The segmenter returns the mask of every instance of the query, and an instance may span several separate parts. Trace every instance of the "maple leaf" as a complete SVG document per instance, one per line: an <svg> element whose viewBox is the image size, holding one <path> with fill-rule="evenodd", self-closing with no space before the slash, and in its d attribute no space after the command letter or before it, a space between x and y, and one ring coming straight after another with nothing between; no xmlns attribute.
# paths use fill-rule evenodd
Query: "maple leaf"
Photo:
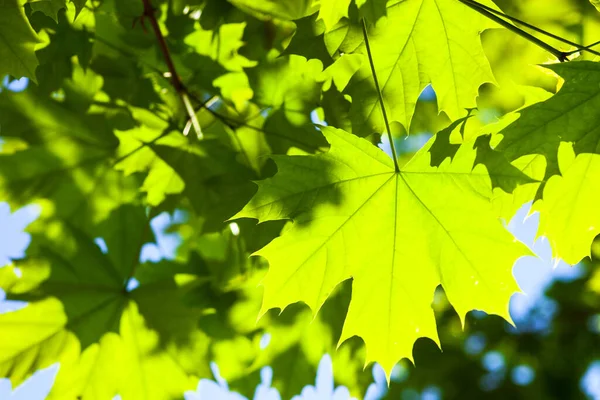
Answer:
<svg viewBox="0 0 600 400"><path fill-rule="evenodd" d="M23 8L17 0L8 0L0 2L0 61L0 77L9 74L15 77L27 77L36 82L36 76L35 72L36 68L39 64L34 51L36 46L41 42L37 35L26 18Z"/></svg>
<svg viewBox="0 0 600 400"><path fill-rule="evenodd" d="M43 13L47 16L51 18L56 22L58 22L58 12L62 9L66 7L66 0L28 0L27 2L31 7L34 12L38 11Z"/></svg>
<svg viewBox="0 0 600 400"><path fill-rule="evenodd" d="M359 9L360 14L364 17L372 22L377 21L380 17L385 16L387 12L386 7L387 0L356 0L356 4Z"/></svg>
<svg viewBox="0 0 600 400"><path fill-rule="evenodd" d="M262 1L250 0L232 0L231 3L253 16L264 19L278 18L285 19L298 19L313 13L317 10L317 6L313 4L314 0L266 0Z"/></svg>
<svg viewBox="0 0 600 400"><path fill-rule="evenodd" d="M0 152L0 198L18 207L33 202L51 202L57 213L82 227L91 225L106 218L111 211L123 204L135 201L138 189L136 177L127 177L112 168L118 142L112 131L111 121L98 115L82 115L68 109L64 104L30 93L0 93L0 106L2 110L0 117L4 135L9 138L18 140L21 144L16 151L8 153Z"/></svg>
<svg viewBox="0 0 600 400"><path fill-rule="evenodd" d="M492 212L490 176L481 165L472 169L475 152L465 146L456 154L452 163L447 162L436 168L430 166L427 145L397 173L390 158L366 141L340 130L327 127L322 130L332 147L328 153L315 156L275 156L279 171L274 177L260 182L258 194L234 218L255 218L260 222L290 218L295 222L284 234L256 253L269 260L270 268L264 280L264 296L261 314L272 308L284 308L291 303L303 301L316 313L337 285L347 279L353 278L352 297L340 342L355 335L364 338L367 350L367 362L376 361L384 367L388 376L396 362L404 357L411 358L413 342L420 337L428 337L439 343L434 315L430 305L436 288L440 283L463 321L468 310L479 309L509 319L508 300L518 288L511 274L512 265L519 256L528 254L527 248L510 235Z"/></svg>
<svg viewBox="0 0 600 400"><path fill-rule="evenodd" d="M587 153L600 153L598 145L600 141L600 116L596 111L600 105L600 63L589 61L574 62L549 65L543 66L553 71L564 79L564 83L558 92L547 100L535 104L522 110L519 118L500 132L503 138L496 148L512 161L524 155L539 154L546 158L548 165L546 178L559 173L558 156L558 150L561 142L570 142L574 144L574 150L576 154Z"/></svg>
<svg viewBox="0 0 600 400"><path fill-rule="evenodd" d="M408 131L418 97L425 87L431 83L437 94L439 110L444 112L454 121L465 114L465 109L475 107L479 87L486 82L495 82L480 41L480 33L493 26L490 21L456 0L409 0L388 2L387 7L387 17L368 27L368 33L375 69L381 85L382 95L391 119L402 123ZM384 131L377 91L373 83L371 69L368 63L364 63L350 82L347 92L353 97L352 108L353 130L367 134ZM366 48L359 25L346 23L325 34L325 41L330 52L357 53L366 54ZM492 1L485 1L486 5L496 8Z"/></svg>
<svg viewBox="0 0 600 400"><path fill-rule="evenodd" d="M0 374L10 378L17 385L36 370L60 361L60 370L48 399L79 398L85 399L112 398L118 393L127 398L162 399L179 399L184 390L195 387L198 376L209 376L208 364L199 362L207 349L207 336L197 326L203 307L186 305L181 299L198 283L194 266L168 263L138 265L141 246L151 238L143 208L126 206L117 210L98 230L110 251L104 254L91 238L67 223L46 216L32 225L33 242L28 252L28 259L17 264L23 278L17 278L12 268L0 269L0 286L8 293L8 297L29 302L23 309L0 315ZM130 277L136 277L140 285L133 291L126 290Z"/></svg>
<svg viewBox="0 0 600 400"><path fill-rule="evenodd" d="M553 255L574 265L590 254L591 241L600 231L600 224L595 205L598 195L586 185L598 180L600 176L597 166L600 137L600 117L596 111L600 105L600 64L591 60L544 66L560 75L565 80L558 93L548 99L523 109L519 118L500 132L502 139L496 149L512 162L524 157L543 156L546 161L545 182L537 196L544 199L539 207L541 219L538 235L547 236L553 246ZM571 150L567 151L564 146L568 143L572 144Z"/></svg>
<svg viewBox="0 0 600 400"><path fill-rule="evenodd" d="M350 5L350 0L319 0L320 6L318 18L323 20L326 30L330 30L343 18L348 16L348 8Z"/></svg>
<svg viewBox="0 0 600 400"><path fill-rule="evenodd" d="M598 193L595 185L600 178L600 154L582 154L575 156L572 146L566 142L560 146L558 159L560 168L561 176L556 175L550 178L544 187L543 200L536 209L540 212L540 224L537 235L547 237L552 247L554 257L560 258L572 265L579 263L583 258L591 255L591 246L594 239L600 232L600 210L597 206L597 199Z"/></svg>

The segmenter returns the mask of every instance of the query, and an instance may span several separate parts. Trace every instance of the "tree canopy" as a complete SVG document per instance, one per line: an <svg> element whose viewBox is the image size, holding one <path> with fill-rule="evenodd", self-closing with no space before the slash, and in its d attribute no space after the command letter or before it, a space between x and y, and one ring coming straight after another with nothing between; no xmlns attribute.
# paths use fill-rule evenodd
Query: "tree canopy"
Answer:
<svg viewBox="0 0 600 400"><path fill-rule="evenodd" d="M177 399L210 374L213 361L234 389L250 397L265 365L273 366L273 385L288 399L312 382L323 353L332 355L336 384L345 385L355 397L363 397L372 378L364 366L376 361L383 369L392 399L409 384L421 389L429 383L427 371L448 377L439 386L447 397L480 398L484 386L457 384L481 376L478 354L462 350L478 330L512 362L534 364L544 380L522 392L506 386L497 397L549 398L555 384L542 383L564 375L565 387L556 398L576 398L573 380L586 366L556 366L557 342L591 363L598 345L597 330L584 322L600 311L595 238L600 232L597 183L600 179L600 45L600 14L589 0L557 0L548 8L534 1L488 0L130 0L4 0L0 2L0 78L30 80L25 91L0 91L0 199L15 208L36 203L41 215L27 228L32 240L25 256L0 269L0 287L9 299L28 302L24 309L0 314L0 374L17 386L38 370L58 362L61 366L48 399ZM537 234L548 239L552 257L580 267L581 275L571 283L556 284L549 290L564 306L550 336L529 332L511 319L508 303L521 292L512 269L517 261L535 253L506 227L518 210L528 203L541 220ZM159 260L140 258L144 246L157 241L150 222L164 213L178 216L169 228L180 240L176 254ZM534 351L546 356L531 362Z"/></svg>

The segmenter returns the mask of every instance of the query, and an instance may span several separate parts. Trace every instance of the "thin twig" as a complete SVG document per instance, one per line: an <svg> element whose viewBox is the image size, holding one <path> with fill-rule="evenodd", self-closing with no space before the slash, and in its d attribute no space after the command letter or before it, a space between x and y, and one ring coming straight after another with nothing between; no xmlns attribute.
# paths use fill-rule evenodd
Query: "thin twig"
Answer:
<svg viewBox="0 0 600 400"><path fill-rule="evenodd" d="M494 21L513 32L521 36L527 40L533 43L552 54L561 62L568 61L567 54L532 35L498 16L481 7L481 4L470 0L457 0L489 19Z"/></svg>
<svg viewBox="0 0 600 400"><path fill-rule="evenodd" d="M379 99L384 121L386 128L387 134L392 152L393 159L396 173L400 171L397 159L397 156L392 135L382 94L380 88L370 47L367 30L366 23L364 19L362 19L362 27L366 48L375 86Z"/></svg>
<svg viewBox="0 0 600 400"><path fill-rule="evenodd" d="M568 55L572 55L579 52L586 51L593 53L591 54L596 54L597 52L590 49L600 44L600 41L596 41L596 42L581 48L576 48L578 49L565 53ZM598 53L599 54L600 56L600 53Z"/></svg>
<svg viewBox="0 0 600 400"><path fill-rule="evenodd" d="M147 18L149 20L168 68L172 85L180 97L195 130L198 138L201 139L203 136L199 122L191 104L188 93L179 76L176 69L166 42L155 15L155 10L152 5L150 0L142 0L144 7L143 18Z"/></svg>
<svg viewBox="0 0 600 400"><path fill-rule="evenodd" d="M501 17L505 18L518 24L524 26L541 34L566 44L576 47L577 50L568 53L562 52L563 54L568 55L573 54L579 51L586 51L592 54L600 56L600 52L596 51L590 48L600 43L599 42L586 46L582 45L559 36L514 17L473 0L460 0L464 3L468 3Z"/></svg>
<svg viewBox="0 0 600 400"><path fill-rule="evenodd" d="M246 121L231 117L225 115L213 110L210 106L215 102L218 96L214 96L205 101L202 101L192 93L188 92L190 98L199 104L195 109L197 110L204 109L212 115L217 120L218 120L229 128L235 131L241 127L244 127L264 134L270 136L278 137L282 139L305 147L319 152L319 147L306 143L291 136L287 136L274 132L265 130L264 128L257 127L248 123Z"/></svg>

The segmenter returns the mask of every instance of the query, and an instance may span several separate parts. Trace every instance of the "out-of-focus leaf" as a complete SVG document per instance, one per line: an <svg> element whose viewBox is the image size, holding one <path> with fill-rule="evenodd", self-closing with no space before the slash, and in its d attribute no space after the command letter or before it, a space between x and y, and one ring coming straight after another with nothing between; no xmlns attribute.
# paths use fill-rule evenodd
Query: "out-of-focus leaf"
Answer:
<svg viewBox="0 0 600 400"><path fill-rule="evenodd" d="M231 0L231 3L252 15L264 18L278 18L286 20L295 20L304 17L313 13L318 9L318 6L314 4L313 0L267 0L258 2L253 0Z"/></svg>
<svg viewBox="0 0 600 400"><path fill-rule="evenodd" d="M27 0L27 2L30 6L33 12L38 11L43 12L47 16L52 18L56 21L58 21L58 12L62 9L66 7L66 0Z"/></svg>
<svg viewBox="0 0 600 400"><path fill-rule="evenodd" d="M137 182L135 177L125 177L113 168L118 142L112 131L113 121L102 114L80 114L67 109L59 103L30 93L4 93L0 95L1 112L0 119L3 135L14 138L26 144L22 150L9 154L0 154L0 198L18 206L40 201L54 209L56 214L81 226L92 224L101 221L122 204L136 202Z"/></svg>
<svg viewBox="0 0 600 400"><path fill-rule="evenodd" d="M0 78L8 74L18 78L27 77L35 81L36 77L35 72L38 62L34 51L40 40L31 26L26 17L22 7L18 0L4 0L0 4Z"/></svg>
<svg viewBox="0 0 600 400"><path fill-rule="evenodd" d="M149 239L144 212L138 208L126 207L115 211L100 230L109 252L104 255L91 238L66 223L52 219L37 221L32 230L34 238L26 261L18 265L23 277L3 286L11 297L30 302L23 310L0 315L1 337L0 373L17 385L39 368L60 362L60 371L48 399L78 398L111 398L120 393L124 398L177 399L186 390L194 387L199 376L208 375L209 371L203 357L208 345L207 338L197 324L203 308L189 306L183 301L186 293L197 284L193 267L172 267L171 274L149 280L147 271L140 276L140 286L132 291L126 290L130 277L136 277L140 247ZM155 269L154 265L142 265L140 271ZM15 273L6 268L1 274Z"/></svg>

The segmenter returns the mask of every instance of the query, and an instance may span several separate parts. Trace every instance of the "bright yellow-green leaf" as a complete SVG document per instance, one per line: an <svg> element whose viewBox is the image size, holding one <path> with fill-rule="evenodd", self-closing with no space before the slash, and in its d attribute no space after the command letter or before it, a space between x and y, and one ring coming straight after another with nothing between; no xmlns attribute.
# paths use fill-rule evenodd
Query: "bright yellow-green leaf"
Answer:
<svg viewBox="0 0 600 400"><path fill-rule="evenodd" d="M408 130L419 95L430 82L437 93L439 110L446 112L452 121L466 114L465 108L475 107L479 87L484 83L495 81L480 42L480 33L493 25L489 21L457 0L407 0L389 2L387 6L387 17L379 19L377 23L368 27L368 32L374 64L390 120L401 122ZM363 62L362 66L351 82L347 92L353 97L352 104L353 132L365 136L375 132L382 133L384 129L380 106L369 63ZM344 53L362 53L366 55L366 47L362 38L361 27L348 25L324 35L330 52L338 50ZM496 7L489 0L486 5Z"/></svg>
<svg viewBox="0 0 600 400"><path fill-rule="evenodd" d="M185 38L185 43L193 47L199 54L211 57L215 61L219 62L222 66L231 71L240 71L244 68L255 66L254 62L239 54L238 51L244 44L242 38L246 24L244 23L221 24L218 31L204 30L198 26L194 32Z"/></svg>
<svg viewBox="0 0 600 400"><path fill-rule="evenodd" d="M378 20L382 16L386 15L386 8L387 0L355 0L356 4L359 9L361 16L365 17L368 21L374 22Z"/></svg>
<svg viewBox="0 0 600 400"><path fill-rule="evenodd" d="M554 256L562 259L570 264L575 265L585 257L590 256L591 243L600 232L600 207L598 207L598 196L597 185L600 180L600 154L582 154L575 156L571 144L564 143L560 145L558 158L561 175L551 177L544 188L543 199L539 208L540 214L540 224L538 234L548 238L552 247Z"/></svg>
<svg viewBox="0 0 600 400"><path fill-rule="evenodd" d="M317 10L317 6L314 4L314 0L266 0L262 1L250 0L232 0L231 3L252 15L266 19L277 18L293 20L301 18L311 14Z"/></svg>
<svg viewBox="0 0 600 400"><path fill-rule="evenodd" d="M185 184L179 175L146 144L157 143L180 147L185 147L189 142L178 132L170 131L168 123L149 112L136 108L133 113L137 120L143 121L143 124L127 131L116 131L115 133L120 142L117 152L119 161L114 167L128 175L138 172L148 172L140 190L146 192L148 204L152 206L156 206L163 202L168 195L181 193L185 189Z"/></svg>
<svg viewBox="0 0 600 400"><path fill-rule="evenodd" d="M340 341L356 335L364 339L367 349L367 361L378 361L389 375L396 362L404 357L412 358L413 342L420 337L428 337L439 343L431 303L436 287L441 284L462 320L470 309L478 309L510 319L508 312L508 299L518 289L511 272L515 259L528 253L527 249L507 232L492 211L490 177L481 165L472 170L475 154L469 146L463 146L451 163L445 162L438 168L430 167L427 145L397 174L391 159L370 143L340 130L325 127L323 131L331 146L330 151L324 155L275 157L279 170L275 177L260 182L258 193L236 217L256 218L260 221L291 219L295 222L285 233L257 253L269 261L271 267L263 282L265 289L261 314L272 308L281 308L298 301L306 302L315 313L339 283L347 279L353 278L352 298Z"/></svg>
<svg viewBox="0 0 600 400"><path fill-rule="evenodd" d="M232 102L236 109L242 112L246 110L253 95L253 91L249 86L247 75L241 72L232 72L221 76L214 80L213 84L221 90L223 98Z"/></svg>
<svg viewBox="0 0 600 400"><path fill-rule="evenodd" d="M317 0L320 5L319 14L319 19L323 19L326 29L326 30L330 30L343 18L348 16L348 8L350 4L350 0Z"/></svg>

